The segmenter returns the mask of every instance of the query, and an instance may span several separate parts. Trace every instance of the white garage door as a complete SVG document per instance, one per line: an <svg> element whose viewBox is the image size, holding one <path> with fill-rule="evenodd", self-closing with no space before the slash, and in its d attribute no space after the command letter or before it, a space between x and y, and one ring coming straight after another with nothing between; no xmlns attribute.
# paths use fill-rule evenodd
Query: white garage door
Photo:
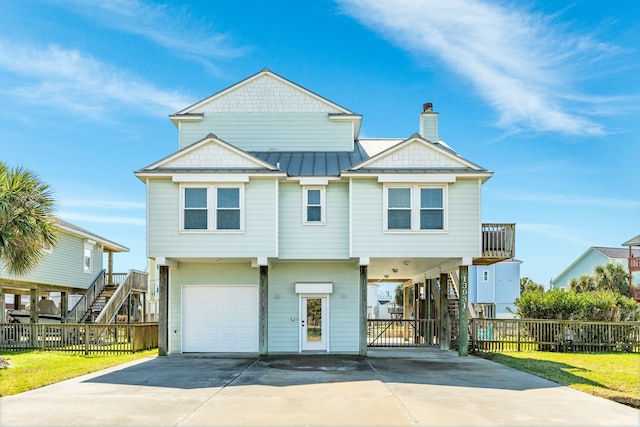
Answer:
<svg viewBox="0 0 640 427"><path fill-rule="evenodd" d="M182 293L182 303L183 335L182 348L183 352L258 352L258 291L257 286L184 286Z"/></svg>

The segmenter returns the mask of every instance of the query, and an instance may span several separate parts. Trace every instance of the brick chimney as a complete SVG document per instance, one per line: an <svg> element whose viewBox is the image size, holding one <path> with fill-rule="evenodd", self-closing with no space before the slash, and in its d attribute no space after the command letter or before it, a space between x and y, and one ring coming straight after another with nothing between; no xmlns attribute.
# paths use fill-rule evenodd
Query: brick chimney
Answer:
<svg viewBox="0 0 640 427"><path fill-rule="evenodd" d="M436 143L438 142L438 113L433 111L433 105L431 102L423 104L423 111L420 117L420 128L419 132L421 136L431 142Z"/></svg>

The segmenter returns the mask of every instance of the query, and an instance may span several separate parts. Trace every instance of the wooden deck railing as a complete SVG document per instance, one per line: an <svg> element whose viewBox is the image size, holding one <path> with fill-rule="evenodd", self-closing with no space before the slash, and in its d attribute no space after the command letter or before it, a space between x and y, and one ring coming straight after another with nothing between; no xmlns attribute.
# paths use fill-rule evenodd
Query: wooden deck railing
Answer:
<svg viewBox="0 0 640 427"><path fill-rule="evenodd" d="M485 224L482 224L482 258L490 258L507 259L515 257L515 224L498 224L489 223Z"/></svg>
<svg viewBox="0 0 640 427"><path fill-rule="evenodd" d="M156 348L158 344L158 323L122 324L103 325L85 324L28 324L0 323L0 350L19 351L27 350L58 351L85 354L121 354Z"/></svg>
<svg viewBox="0 0 640 427"><path fill-rule="evenodd" d="M120 282L116 291L111 297L98 316L95 321L95 323L107 324L112 322L119 309L125 301L130 292L134 290L143 291L147 291L148 273L138 271L134 270L130 270L126 275L118 275L125 277ZM114 284L116 281L114 274Z"/></svg>
<svg viewBox="0 0 640 427"><path fill-rule="evenodd" d="M62 319L62 323L78 323L96 299L103 291L106 285L106 270L103 270L97 277L74 306Z"/></svg>
<svg viewBox="0 0 640 427"><path fill-rule="evenodd" d="M554 351L589 351L629 352L640 353L640 322L591 322L529 319L472 319L469 326L470 336L470 350L475 351L529 351L533 350Z"/></svg>

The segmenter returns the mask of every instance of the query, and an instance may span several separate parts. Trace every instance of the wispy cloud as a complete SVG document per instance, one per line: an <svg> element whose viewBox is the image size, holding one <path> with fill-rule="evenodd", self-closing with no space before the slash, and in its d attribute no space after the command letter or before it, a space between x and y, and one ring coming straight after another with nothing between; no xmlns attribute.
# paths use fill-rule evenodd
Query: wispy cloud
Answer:
<svg viewBox="0 0 640 427"><path fill-rule="evenodd" d="M567 194L540 194L524 193L521 191L511 191L501 190L500 192L491 194L494 199L499 199L520 202L552 204L558 205L577 206L587 206L600 208L605 207L621 209L640 209L640 200L634 199L604 198Z"/></svg>
<svg viewBox="0 0 640 427"><path fill-rule="evenodd" d="M146 209L145 203L141 202L124 201L114 200L107 200L63 199L62 204L64 208L73 207L83 207L99 209L124 210L142 210Z"/></svg>
<svg viewBox="0 0 640 427"><path fill-rule="evenodd" d="M45 105L75 112L88 114L97 117L107 109L127 107L135 108L137 112L155 115L165 115L167 111L175 111L191 102L182 94L157 88L143 79L126 71L110 65L78 51L66 49L55 45L43 46L34 46L0 38L0 71L11 76L11 84L1 84L0 93L18 102L40 106Z"/></svg>
<svg viewBox="0 0 640 427"><path fill-rule="evenodd" d="M101 224L112 224L125 225L144 226L146 223L145 219L128 217L110 215L106 216L86 214L75 212L61 211L56 215L63 219L71 222L78 221L86 223Z"/></svg>
<svg viewBox="0 0 640 427"><path fill-rule="evenodd" d="M181 6L147 2L136 0L105 0L98 2L88 2L84 0L51 0L51 2L90 19L102 26L137 35L165 48L175 54L203 65L214 72L219 74L219 69L211 59L237 58L247 53L248 48L236 46L227 33L217 31L201 17L194 15L186 6Z"/></svg>
<svg viewBox="0 0 640 427"><path fill-rule="evenodd" d="M517 228L518 232L528 233L549 238L549 241L560 241L587 247L592 245L591 241L582 237L585 234L581 231L558 225L550 224L524 223L518 223Z"/></svg>
<svg viewBox="0 0 640 427"><path fill-rule="evenodd" d="M405 0L386 1L372 0L337 0L348 14L416 56L434 57L473 85L481 96L496 110L499 116L498 124L503 127L576 135L604 135L607 131L587 114L578 100L585 97L575 89L575 81L592 78L592 63L616 53L616 47L597 41L588 34L580 34L556 23L557 17L543 15L509 3L489 2L478 0L449 0L445 1ZM592 103L607 103L607 98L590 98Z"/></svg>

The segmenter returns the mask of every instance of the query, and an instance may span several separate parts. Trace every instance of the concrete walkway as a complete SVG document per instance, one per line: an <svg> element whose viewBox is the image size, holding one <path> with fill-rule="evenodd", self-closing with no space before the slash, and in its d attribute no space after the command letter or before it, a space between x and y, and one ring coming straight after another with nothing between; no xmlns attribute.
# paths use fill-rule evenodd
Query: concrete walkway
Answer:
<svg viewBox="0 0 640 427"><path fill-rule="evenodd" d="M454 353L413 349L409 351L374 350L367 358L323 355L275 357L243 357L177 356L150 358L94 373L21 394L0 399L0 425L5 426L265 426L608 426L640 426L640 411L577 391L473 356L461 358Z"/></svg>

